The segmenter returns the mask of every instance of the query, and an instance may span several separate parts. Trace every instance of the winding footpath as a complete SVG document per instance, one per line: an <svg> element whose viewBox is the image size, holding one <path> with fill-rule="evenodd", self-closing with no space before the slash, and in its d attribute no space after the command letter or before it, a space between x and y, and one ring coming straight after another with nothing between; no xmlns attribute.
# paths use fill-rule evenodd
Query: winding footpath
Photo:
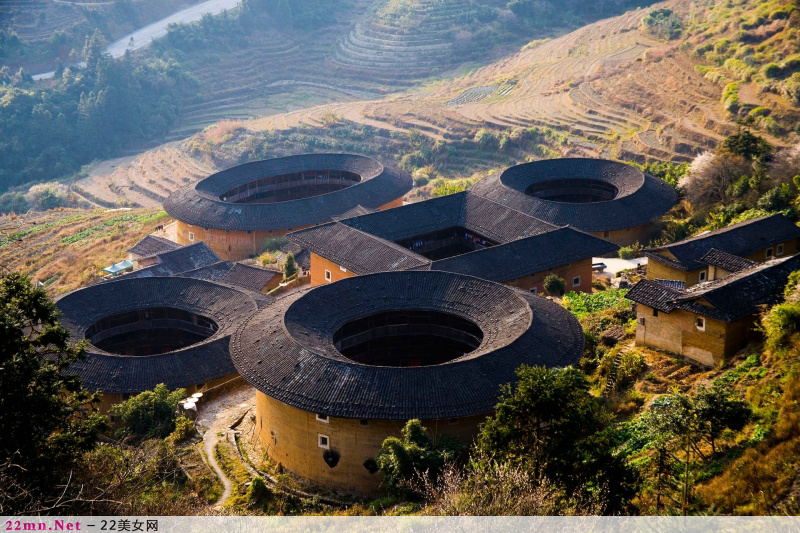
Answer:
<svg viewBox="0 0 800 533"><path fill-rule="evenodd" d="M121 38L108 46L106 50L111 56L116 58L124 55L127 50L134 51L149 45L153 40L166 35L168 25L174 23L190 23L201 19L204 14L208 13L215 15L227 9L235 8L241 0L206 0L206 1L177 12L141 28ZM48 79L54 77L55 71L33 75L34 80ZM79 63L80 66L85 66L85 63Z"/></svg>
<svg viewBox="0 0 800 533"><path fill-rule="evenodd" d="M233 484L218 464L215 454L215 448L220 441L226 439L232 425L254 406L255 392L253 388L248 385L243 385L199 406L199 410L196 425L203 437L203 450L208 466L213 470L220 480L223 486L223 493L219 500L214 504L214 509L218 510L224 505L231 495Z"/></svg>

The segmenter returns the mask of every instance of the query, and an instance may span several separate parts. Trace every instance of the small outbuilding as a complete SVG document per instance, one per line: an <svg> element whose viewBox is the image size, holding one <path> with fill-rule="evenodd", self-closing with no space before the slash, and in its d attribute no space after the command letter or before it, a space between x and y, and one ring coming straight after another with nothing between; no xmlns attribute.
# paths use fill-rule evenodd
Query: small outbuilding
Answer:
<svg viewBox="0 0 800 533"><path fill-rule="evenodd" d="M762 262L777 258L796 254L798 250L799 227L784 215L778 214L749 220L717 230L705 232L695 236L666 246L651 248L643 251L643 255L648 258L647 279L665 279L681 281L687 287L710 280L721 277L757 262Z"/></svg>
<svg viewBox="0 0 800 533"><path fill-rule="evenodd" d="M754 333L753 327L764 307L780 301L789 276L794 271L800 269L800 254L760 263L748 263L746 267L720 278L686 287L683 281L646 279L639 281L625 296L636 303L637 317L636 343L664 350L686 357L707 366L714 366L741 349ZM729 260L725 266L736 268Z"/></svg>

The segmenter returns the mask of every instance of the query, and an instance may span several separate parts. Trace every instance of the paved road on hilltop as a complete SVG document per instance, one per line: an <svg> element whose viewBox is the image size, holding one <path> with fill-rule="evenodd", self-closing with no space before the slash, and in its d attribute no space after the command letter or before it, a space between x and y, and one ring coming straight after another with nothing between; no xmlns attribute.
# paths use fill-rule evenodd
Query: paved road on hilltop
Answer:
<svg viewBox="0 0 800 533"><path fill-rule="evenodd" d="M172 23L187 23L200 20L205 13L217 14L227 9L235 8L241 0L206 0L206 1L175 13L141 28L121 38L108 46L106 50L112 57L121 57L127 49L136 50L147 46L155 39L166 35L168 25ZM54 77L54 71L33 75L34 80L46 79ZM78 65L84 66L85 62ZM133 37L133 43L130 42Z"/></svg>

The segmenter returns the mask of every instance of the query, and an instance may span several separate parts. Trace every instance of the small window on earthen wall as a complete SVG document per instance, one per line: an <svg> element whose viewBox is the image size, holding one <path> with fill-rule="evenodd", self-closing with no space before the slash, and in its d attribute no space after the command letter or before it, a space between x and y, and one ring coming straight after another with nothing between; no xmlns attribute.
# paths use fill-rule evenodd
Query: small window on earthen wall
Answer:
<svg viewBox="0 0 800 533"><path fill-rule="evenodd" d="M705 331L705 318L703 317L696 317L696 328L700 331Z"/></svg>

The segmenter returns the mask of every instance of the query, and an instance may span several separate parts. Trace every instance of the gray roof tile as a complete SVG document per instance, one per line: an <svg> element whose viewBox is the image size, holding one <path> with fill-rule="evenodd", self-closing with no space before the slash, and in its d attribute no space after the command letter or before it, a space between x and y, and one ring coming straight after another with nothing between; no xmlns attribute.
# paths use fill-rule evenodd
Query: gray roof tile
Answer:
<svg viewBox="0 0 800 533"><path fill-rule="evenodd" d="M663 181L643 173L630 165L602 159L571 158L538 161L510 167L503 172L480 181L471 188L472 192L540 219L559 226L567 225L589 232L610 231L642 225L667 213L677 200L677 196L673 188ZM589 203L577 203L547 200L526 194L526 190L535 183L552 180L587 179L605 181L617 189L617 196L612 200Z"/></svg>
<svg viewBox="0 0 800 533"><path fill-rule="evenodd" d="M406 420L412 418L448 418L491 412L495 406L501 385L516 380L514 370L521 364L553 366L564 366L576 363L581 355L584 343L582 330L573 316L560 306L548 300L474 277L442 272L413 272L405 271L353 277L292 295L257 313L238 329L231 342L231 354L237 369L254 387L277 400L302 410L340 417ZM346 322L382 311L402 309L431 309L459 315L480 327L484 336L477 350L444 364L407 368L365 365L344 357L332 343L333 333Z"/></svg>
<svg viewBox="0 0 800 533"><path fill-rule="evenodd" d="M370 209L376 209L402 196L410 190L413 184L409 174L398 169L389 167L367 157L350 154L304 154L242 164L214 174L201 181L194 186L181 189L171 194L164 203L165 210L173 217L189 224L207 228L231 230L272 230L296 228L327 222L340 215L360 206ZM361 181L347 188L313 197L274 203L232 203L221 200L221 195L232 188L266 176L322 169L329 170L343 170L360 174Z"/></svg>

